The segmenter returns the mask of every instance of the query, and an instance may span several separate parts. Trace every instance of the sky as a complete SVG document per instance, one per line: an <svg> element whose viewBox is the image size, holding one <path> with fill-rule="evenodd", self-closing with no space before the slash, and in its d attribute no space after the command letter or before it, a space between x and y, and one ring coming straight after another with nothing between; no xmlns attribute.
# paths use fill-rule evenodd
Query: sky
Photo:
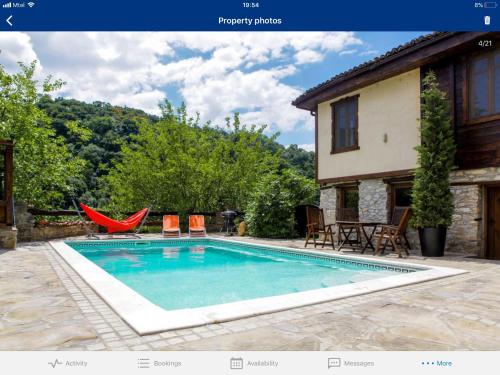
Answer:
<svg viewBox="0 0 500 375"><path fill-rule="evenodd" d="M289 103L304 91L340 73L425 33L419 32L231 32L138 33L111 32L105 33L47 33L0 32L0 64L10 73L18 71L17 62L39 61L36 77L41 80L49 74L67 83L53 96L78 99L87 102L102 101L117 105L138 108L153 114L159 114L158 104L166 99L176 105L184 102L190 114L200 113L201 121L224 125L224 118L238 111L243 124L266 124L268 133L280 132L278 141L284 145L297 144L304 149L312 150L314 143L314 121L309 112L295 108Z"/></svg>

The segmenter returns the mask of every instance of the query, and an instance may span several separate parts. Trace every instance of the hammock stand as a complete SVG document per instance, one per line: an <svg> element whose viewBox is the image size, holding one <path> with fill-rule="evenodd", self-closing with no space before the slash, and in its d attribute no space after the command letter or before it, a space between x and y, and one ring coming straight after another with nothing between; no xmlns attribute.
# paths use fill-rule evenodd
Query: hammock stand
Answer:
<svg viewBox="0 0 500 375"><path fill-rule="evenodd" d="M79 204L81 208L92 222L107 229L108 233L106 234L96 234L88 227L82 215L82 213L74 200L73 203L77 212L85 227L87 234L87 238L92 239L111 239L116 238L116 236L122 237L124 236L130 238L142 238L139 234L150 212L150 208L144 208L124 220L114 220L94 210L82 203Z"/></svg>

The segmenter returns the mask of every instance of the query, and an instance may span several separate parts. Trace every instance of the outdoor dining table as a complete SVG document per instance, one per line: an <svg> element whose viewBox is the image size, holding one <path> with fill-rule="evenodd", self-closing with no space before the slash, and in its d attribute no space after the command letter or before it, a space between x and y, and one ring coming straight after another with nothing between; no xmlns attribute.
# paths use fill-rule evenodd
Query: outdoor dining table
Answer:
<svg viewBox="0 0 500 375"><path fill-rule="evenodd" d="M373 244L373 238L377 228L376 227L384 223L378 222L342 221L336 221L339 230L338 233L338 249L339 251L345 246L355 247L361 249L361 253L364 253L369 246L375 253L375 248ZM356 239L351 238L352 234L356 234Z"/></svg>

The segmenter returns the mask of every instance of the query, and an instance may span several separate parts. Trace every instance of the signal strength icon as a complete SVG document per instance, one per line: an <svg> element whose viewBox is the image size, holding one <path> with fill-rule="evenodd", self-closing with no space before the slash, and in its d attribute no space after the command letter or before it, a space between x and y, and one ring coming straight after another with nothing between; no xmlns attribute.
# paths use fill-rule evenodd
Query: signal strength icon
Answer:
<svg viewBox="0 0 500 375"><path fill-rule="evenodd" d="M10 2L6 3L5 3L1 6L4 8L12 8L12 3Z"/></svg>
<svg viewBox="0 0 500 375"><path fill-rule="evenodd" d="M28 2L27 5L31 8L36 4L33 2Z"/></svg>

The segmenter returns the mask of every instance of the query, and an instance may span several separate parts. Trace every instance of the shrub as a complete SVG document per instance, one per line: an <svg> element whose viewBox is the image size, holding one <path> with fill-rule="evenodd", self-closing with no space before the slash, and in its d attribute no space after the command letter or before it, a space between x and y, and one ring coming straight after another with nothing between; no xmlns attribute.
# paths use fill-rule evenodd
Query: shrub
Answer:
<svg viewBox="0 0 500 375"><path fill-rule="evenodd" d="M453 130L451 126L449 106L445 94L439 88L435 74L431 70L423 80L424 88L422 98L421 145L417 146L419 167L416 169L412 196L413 200L413 215L412 224L419 228L435 228L439 226L447 226L451 225L453 210L453 198L450 188L449 175L454 166L454 157L456 148L454 140Z"/></svg>
<svg viewBox="0 0 500 375"><path fill-rule="evenodd" d="M296 236L295 225L295 208L301 204L308 204L313 203L317 193L317 187L314 181L301 176L294 171L288 169L283 171L280 175L274 174L269 174L262 177L258 182L251 196L246 209L246 214L245 218L249 234L256 237L279 238L290 238Z"/></svg>

